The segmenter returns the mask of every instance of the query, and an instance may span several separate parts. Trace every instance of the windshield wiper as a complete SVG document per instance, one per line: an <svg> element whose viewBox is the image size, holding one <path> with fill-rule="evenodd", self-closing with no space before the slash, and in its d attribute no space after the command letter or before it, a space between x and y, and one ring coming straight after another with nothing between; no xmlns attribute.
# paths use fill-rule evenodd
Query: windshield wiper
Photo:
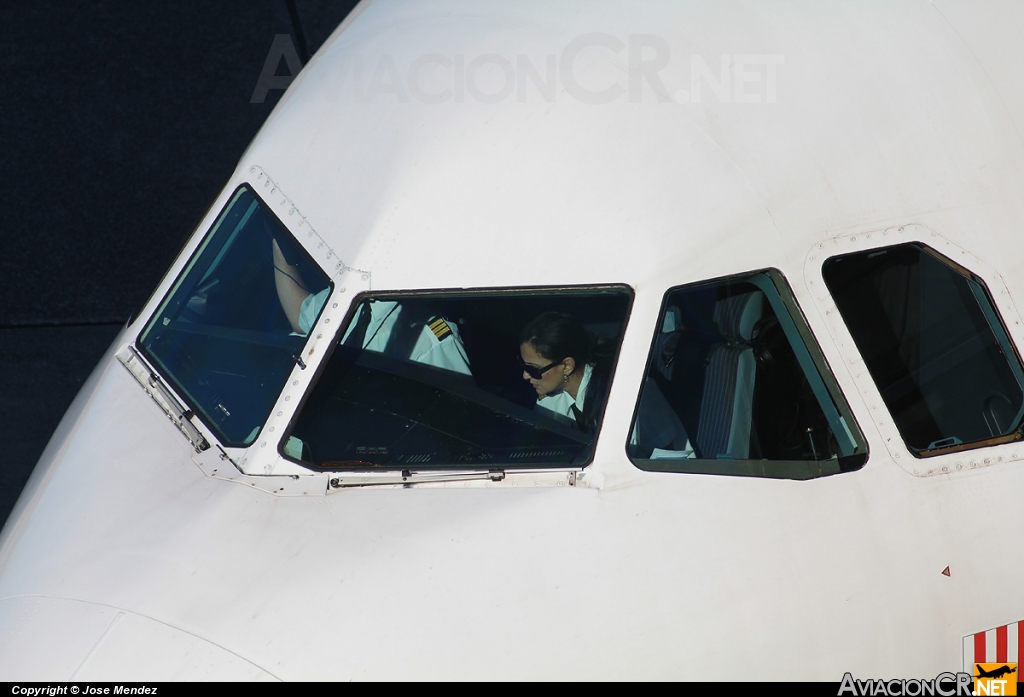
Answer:
<svg viewBox="0 0 1024 697"><path fill-rule="evenodd" d="M330 487L336 489L342 488L425 483L455 481L488 480L496 482L501 481L505 478L505 471L500 469L463 471L414 471L406 469L398 472L366 473L340 474L330 479Z"/></svg>
<svg viewBox="0 0 1024 697"><path fill-rule="evenodd" d="M209 444L202 434L191 421L193 412L183 406L165 385L160 375L156 373L136 350L130 345L117 354L117 358L150 396L165 412L182 433L188 438L197 452L203 452L209 448Z"/></svg>

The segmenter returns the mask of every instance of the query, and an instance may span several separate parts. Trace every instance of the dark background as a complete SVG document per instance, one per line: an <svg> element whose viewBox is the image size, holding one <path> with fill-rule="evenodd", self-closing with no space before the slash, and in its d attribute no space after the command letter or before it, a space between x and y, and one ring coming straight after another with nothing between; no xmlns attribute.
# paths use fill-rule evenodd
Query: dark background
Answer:
<svg viewBox="0 0 1024 697"><path fill-rule="evenodd" d="M263 103L250 103L276 34L289 34L302 62L317 50L356 3L352 0L266 0L252 3L7 2L0 5L0 223L0 522L5 521L60 418L118 331L143 304L226 181L243 152L283 92L271 89ZM276 74L290 74L282 58Z"/></svg>

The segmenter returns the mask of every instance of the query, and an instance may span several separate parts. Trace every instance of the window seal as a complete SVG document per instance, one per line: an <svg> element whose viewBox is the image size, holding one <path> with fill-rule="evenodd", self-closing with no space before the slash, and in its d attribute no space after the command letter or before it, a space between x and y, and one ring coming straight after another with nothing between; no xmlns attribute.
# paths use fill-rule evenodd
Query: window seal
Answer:
<svg viewBox="0 0 1024 697"><path fill-rule="evenodd" d="M328 279L328 286L332 295L335 289L335 280L330 274L305 247L296 235L273 210L271 206L260 194L257 187L248 181L243 181L232 192L211 226L206 232L154 310L146 319L130 346L147 363L154 374L158 376L166 389L182 404L186 406L189 419L198 419L206 431L207 440L211 439L218 445L230 448L248 449L260 439L266 426L267 418L263 419L251 443L247 444L231 441L222 430L207 417L176 378L145 346L142 338L149 331L157 317L165 310L173 297L218 232L226 214L244 189L254 197L260 206L280 224L306 259ZM312 328L296 356L300 356L313 335ZM322 307L315 321L319 321L323 311Z"/></svg>
<svg viewBox="0 0 1024 697"><path fill-rule="evenodd" d="M368 467L363 469L331 467L320 467L293 457L285 451L285 447L312 394L322 378L362 302L369 299L386 301L413 298L451 298L496 295L506 293L523 296L567 294L578 295L607 291L624 293L626 300L620 333L615 344L615 359L608 377L608 388L610 394L621 357L622 344L632 313L636 290L626 283L593 283L579 285L509 286L462 288L366 290L353 296L342 321L338 322L325 353L281 432L276 451L282 459L314 473L330 473L340 480L344 477L357 478L362 474L394 474L395 478L378 481L374 478L373 484L416 483L411 481L423 476L468 473L469 478L489 477L491 472L501 471L503 477L509 474L535 472L555 473L559 472L578 473L590 466L595 459L599 442L600 430L596 432L586 460L578 463L565 463L548 467L526 466L522 468L490 465L468 466L464 464L438 465L425 469ZM596 418L603 429L608 406L607 398ZM467 477L462 476L451 481L461 481ZM349 485L341 484L334 488L345 488ZM359 483L351 486L365 486L369 484Z"/></svg>
<svg viewBox="0 0 1024 697"><path fill-rule="evenodd" d="M655 358L656 340L666 314L670 297L677 291L709 285L747 282L757 287L764 293L787 337L829 423L841 425L843 433L849 439L850 453L823 460L716 459L708 458L676 459L645 459L629 455L630 439L626 441L624 451L630 462L640 470L649 472L754 477L767 479L806 480L859 470L866 464L869 456L869 446L821 348L783 273L771 267L712 279L701 280L671 287L664 292L658 316L658 321L643 375L650 375ZM641 399L645 385L641 382L630 424L635 424L639 416ZM840 429L832 427L838 440ZM822 404L822 390L828 399ZM808 372L805 361L814 369Z"/></svg>
<svg viewBox="0 0 1024 697"><path fill-rule="evenodd" d="M828 288L832 301L836 302L836 291L825 277L825 267L836 260L867 253L873 256L903 247L912 247L963 279L999 349L1006 359L1006 366L1013 375L1020 387L1024 389L1024 364L1016 345L1010 335L993 293L983 277L930 245L936 241L917 238L911 238L883 246L870 246L844 253L831 255L822 260L819 268L823 284ZM915 448L909 442L901 424L883 396L882 402L900 438L900 442L911 456L919 460L1016 442L1024 438L1024 401L1012 421L1018 425L1010 433L963 442L957 437L948 437L935 441L923 448ZM856 349L863 359L863 352L847 320L840 310L837 314L840 322L853 339ZM868 367L871 383L881 394L883 390ZM946 445L936 446L947 441L955 441ZM953 246L947 241L947 246Z"/></svg>

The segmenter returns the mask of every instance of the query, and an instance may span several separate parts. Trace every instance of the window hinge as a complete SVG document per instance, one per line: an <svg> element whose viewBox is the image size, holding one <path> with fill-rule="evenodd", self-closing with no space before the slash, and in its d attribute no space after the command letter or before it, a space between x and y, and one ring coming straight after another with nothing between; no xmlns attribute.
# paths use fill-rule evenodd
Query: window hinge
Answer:
<svg viewBox="0 0 1024 697"><path fill-rule="evenodd" d="M494 469L486 472L476 471L468 471L456 472L441 470L433 471L412 471L407 469L399 472L385 473L372 473L358 472L350 474L340 474L329 481L330 487L336 489L352 487L399 485L407 485L479 480L484 479L494 482L503 481L506 475L504 470Z"/></svg>
<svg viewBox="0 0 1024 697"><path fill-rule="evenodd" d="M116 356L154 401L160 406L175 425L190 441L197 453L209 449L209 443L191 420L194 415L192 411L181 404L154 369L148 364L134 347L130 345Z"/></svg>

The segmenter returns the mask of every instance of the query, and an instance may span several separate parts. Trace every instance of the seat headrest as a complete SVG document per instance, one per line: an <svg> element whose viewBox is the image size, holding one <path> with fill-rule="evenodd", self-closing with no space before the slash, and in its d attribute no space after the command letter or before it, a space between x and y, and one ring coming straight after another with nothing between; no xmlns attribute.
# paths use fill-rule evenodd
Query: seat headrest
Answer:
<svg viewBox="0 0 1024 697"><path fill-rule="evenodd" d="M662 333L666 334L671 333L684 328L681 310L675 305L667 307L663 323Z"/></svg>
<svg viewBox="0 0 1024 697"><path fill-rule="evenodd" d="M754 327L762 315L763 294L759 290L747 293L739 294L720 301L716 304L714 312L714 320L722 337L728 341L737 342L745 342L751 339Z"/></svg>

